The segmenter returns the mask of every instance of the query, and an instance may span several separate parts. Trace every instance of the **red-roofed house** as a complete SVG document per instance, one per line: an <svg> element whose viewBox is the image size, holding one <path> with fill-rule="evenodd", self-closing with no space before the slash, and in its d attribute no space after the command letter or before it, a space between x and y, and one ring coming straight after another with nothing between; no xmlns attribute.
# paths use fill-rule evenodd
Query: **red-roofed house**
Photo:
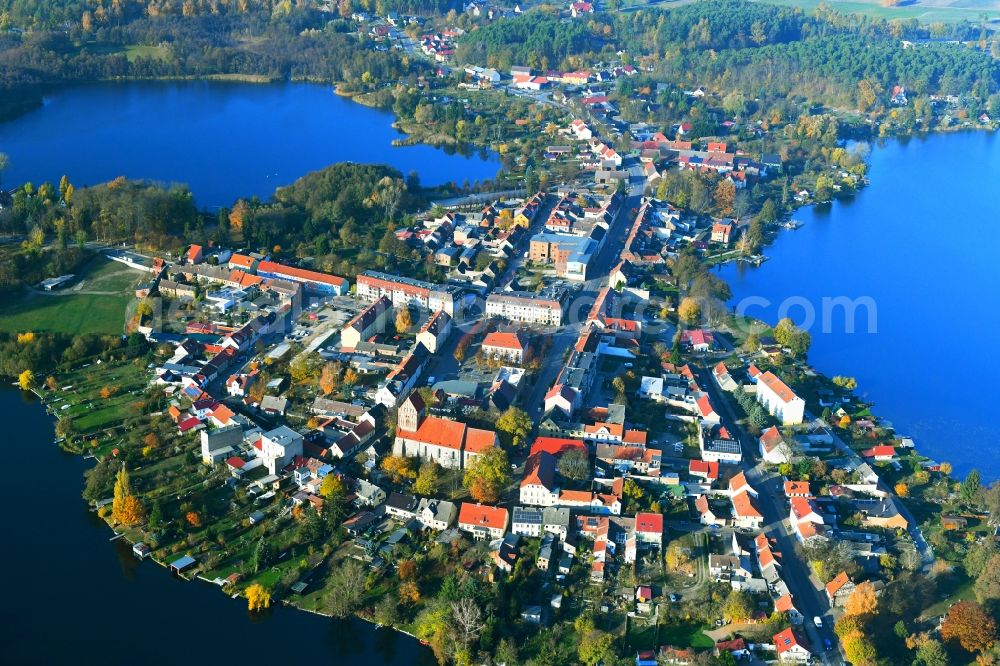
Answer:
<svg viewBox="0 0 1000 666"><path fill-rule="evenodd" d="M394 455L402 455L435 461L444 467L459 469L468 465L472 458L483 453L497 444L497 435L493 432L470 427L460 422L425 414L425 404L418 394L414 391L397 409L397 430L393 450Z"/></svg>
<svg viewBox="0 0 1000 666"><path fill-rule="evenodd" d="M761 456L765 462L777 465L789 462L791 452L789 447L780 431L776 426L772 426L763 432L759 440L759 448Z"/></svg>
<svg viewBox="0 0 1000 666"><path fill-rule="evenodd" d="M314 292L323 294L344 295L349 291L349 283L345 278L315 271L288 266L274 262L263 261L258 264L257 271L258 276L288 280L301 283L307 289Z"/></svg>
<svg viewBox="0 0 1000 666"><path fill-rule="evenodd" d="M816 512L810 500L804 497L792 497L790 504L790 511L789 520L798 540L804 543L814 538L823 536L824 518Z"/></svg>
<svg viewBox="0 0 1000 666"><path fill-rule="evenodd" d="M491 332L484 339L481 347L483 355L487 358L518 364L523 363L524 345L516 332Z"/></svg>
<svg viewBox="0 0 1000 666"><path fill-rule="evenodd" d="M520 484L520 502L525 505L544 506L552 506L558 503L559 490L555 482L556 459L552 454L541 451L528 456L525 466L525 472Z"/></svg>
<svg viewBox="0 0 1000 666"><path fill-rule="evenodd" d="M721 418L714 408L707 394L703 394L696 402L696 406L699 416L703 422L716 424L720 422Z"/></svg>
<svg viewBox="0 0 1000 666"><path fill-rule="evenodd" d="M842 571L826 585L825 589L831 606L836 607L843 606L857 586L851 581L846 572Z"/></svg>
<svg viewBox="0 0 1000 666"><path fill-rule="evenodd" d="M694 329L681 331L680 344L685 346L689 346L693 351L698 352L709 351L715 346L714 335L711 331L701 329Z"/></svg>
<svg viewBox="0 0 1000 666"><path fill-rule="evenodd" d="M459 530L472 534L475 539L479 540L488 538L493 539L502 538L507 528L509 517L508 511L503 508L463 502L460 509L458 521Z"/></svg>
<svg viewBox="0 0 1000 666"><path fill-rule="evenodd" d="M795 624L800 624L805 618L795 606L793 597L790 593L786 593L774 602L775 611L782 613L786 613L790 621Z"/></svg>
<svg viewBox="0 0 1000 666"><path fill-rule="evenodd" d="M704 479L710 483L716 481L719 477L719 463L716 461L711 461L695 460L693 459L689 461L689 475L699 477Z"/></svg>
<svg viewBox="0 0 1000 666"><path fill-rule="evenodd" d="M894 447L889 445L879 445L863 451L862 456L873 459L878 462L889 461L894 460L896 453Z"/></svg>
<svg viewBox="0 0 1000 666"><path fill-rule="evenodd" d="M635 514L635 533L639 544L655 545L658 548L662 546L663 530L663 517L661 513L654 513L640 512Z"/></svg>
<svg viewBox="0 0 1000 666"><path fill-rule="evenodd" d="M812 653L805 639L794 631L793 628L790 627L774 635L773 642L780 661L784 663L806 663L811 659Z"/></svg>
<svg viewBox="0 0 1000 666"><path fill-rule="evenodd" d="M531 455L541 452L545 452L557 457L571 450L579 450L586 454L588 453L587 445L584 441L576 439L545 437L537 437L534 441L530 450Z"/></svg>

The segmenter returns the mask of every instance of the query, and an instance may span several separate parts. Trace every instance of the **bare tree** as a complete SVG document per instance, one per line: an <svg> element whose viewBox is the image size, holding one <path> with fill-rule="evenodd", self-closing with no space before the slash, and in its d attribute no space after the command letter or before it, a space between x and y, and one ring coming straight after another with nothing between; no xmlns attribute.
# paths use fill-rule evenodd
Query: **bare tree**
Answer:
<svg viewBox="0 0 1000 666"><path fill-rule="evenodd" d="M469 597L465 597L451 604L452 612L456 627L464 646L468 646L479 634L482 628L482 612L475 600Z"/></svg>
<svg viewBox="0 0 1000 666"><path fill-rule="evenodd" d="M365 572L361 564L352 560L345 562L335 570L331 577L328 601L331 613L336 617L342 618L348 616L356 609L365 589L366 581Z"/></svg>

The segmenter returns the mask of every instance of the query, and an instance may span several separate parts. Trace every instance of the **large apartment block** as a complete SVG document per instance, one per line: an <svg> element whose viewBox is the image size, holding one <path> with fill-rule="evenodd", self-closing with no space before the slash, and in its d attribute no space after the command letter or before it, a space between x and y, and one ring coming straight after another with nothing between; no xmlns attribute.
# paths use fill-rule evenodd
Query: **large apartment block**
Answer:
<svg viewBox="0 0 1000 666"><path fill-rule="evenodd" d="M373 303L384 296L388 298L394 307L413 305L430 312L444 311L453 318L460 307L460 293L457 288L445 285L439 285L409 278L373 271L366 271L357 277L357 298Z"/></svg>
<svg viewBox="0 0 1000 666"><path fill-rule="evenodd" d="M555 297L542 295L529 292L496 292L489 295L486 301L486 316L503 318L512 321L551 326L557 326L562 325L564 293Z"/></svg>

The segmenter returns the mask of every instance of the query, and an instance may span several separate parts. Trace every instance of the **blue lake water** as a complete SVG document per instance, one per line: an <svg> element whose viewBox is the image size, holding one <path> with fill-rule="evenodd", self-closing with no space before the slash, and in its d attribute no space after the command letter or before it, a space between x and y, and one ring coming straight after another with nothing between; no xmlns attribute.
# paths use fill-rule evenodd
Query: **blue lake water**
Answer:
<svg viewBox="0 0 1000 666"><path fill-rule="evenodd" d="M4 442L17 442L46 480L40 487L34 474L12 475L0 488L0 501L5 508L4 548L0 548L0 568L7 573L0 613L0 663L13 665L84 664L122 665L139 663L160 666L193 663L229 664L243 662L248 646L259 663L284 663L295 646L305 646L311 662L340 665L436 664L429 650L410 637L356 620L336 621L285 607L262 616L249 616L244 600L231 600L211 584L179 580L151 561L138 562L123 539L109 544L110 529L86 507L81 497L83 473L91 463L62 451L53 443L53 422L34 396L0 385L0 414L15 415L6 426Z"/></svg>
<svg viewBox="0 0 1000 666"><path fill-rule="evenodd" d="M919 450L932 458L949 461L962 476L975 466L990 480L1000 477L1000 417L994 384L1000 373L1000 358L995 349L1000 323L1000 242L996 232L1000 217L1000 137L991 133L967 132L888 142L872 150L869 175L872 184L852 199L800 210L794 217L806 225L797 231L783 231L776 243L765 251L770 259L758 268L728 265L720 270L734 290L733 306L750 297L764 297L771 305L749 307L747 314L775 323L781 306L790 297L803 300L816 314L809 360L821 373L856 376L860 394L875 402L875 412L893 423L899 433L914 436ZM867 333L869 307L856 308L856 333L847 333L842 309L830 319L827 332L823 332L822 298L870 298L875 310L875 333ZM803 324L807 308L794 304L786 314Z"/></svg>
<svg viewBox="0 0 1000 666"><path fill-rule="evenodd" d="M496 155L476 152L469 157L424 145L393 147L391 141L404 136L392 127L393 114L363 106L334 94L329 86L292 83L262 85L225 82L143 82L97 84L64 89L51 94L41 108L0 125L0 151L10 155L10 167L3 175L5 185L57 181L65 173L77 187L106 181L121 175L132 178L189 184L199 207L208 208L232 204L237 198L256 195L266 200L278 186L287 185L304 174L341 161L389 164L405 174L416 170L425 185L493 179L501 166Z"/></svg>

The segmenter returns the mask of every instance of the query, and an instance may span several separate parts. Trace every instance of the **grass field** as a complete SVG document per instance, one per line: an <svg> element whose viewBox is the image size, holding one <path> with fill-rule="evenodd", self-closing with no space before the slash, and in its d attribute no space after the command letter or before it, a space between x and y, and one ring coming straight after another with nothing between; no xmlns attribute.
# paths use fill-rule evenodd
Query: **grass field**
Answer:
<svg viewBox="0 0 1000 666"><path fill-rule="evenodd" d="M879 0L825 0L826 4L839 12L861 14L888 20L899 19L903 20L916 19L925 23L951 23L967 20L971 22L979 22L984 14L990 19L1000 18L1000 3L995 0L921 0L911 4L894 7L884 7ZM806 11L812 11L823 0L760 0L770 4L799 7Z"/></svg>
<svg viewBox="0 0 1000 666"><path fill-rule="evenodd" d="M138 272L98 256L86 266L80 280L63 291L44 293L28 290L4 296L0 301L0 331L9 332L31 331L73 334L114 334L123 332L127 306L133 297L131 289L141 277Z"/></svg>

